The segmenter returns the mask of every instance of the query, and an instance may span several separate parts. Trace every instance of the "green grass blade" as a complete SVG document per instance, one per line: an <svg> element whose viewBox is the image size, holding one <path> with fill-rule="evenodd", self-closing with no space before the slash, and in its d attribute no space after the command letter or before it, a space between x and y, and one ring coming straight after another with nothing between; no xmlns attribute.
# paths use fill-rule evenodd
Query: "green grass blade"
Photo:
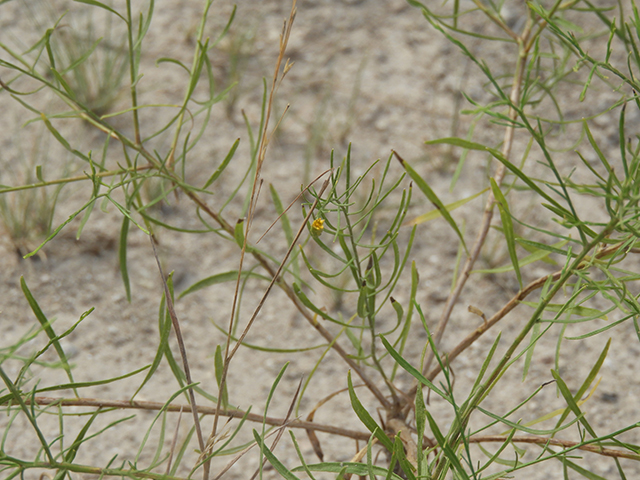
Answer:
<svg viewBox="0 0 640 480"><path fill-rule="evenodd" d="M532 360L535 347L539 338L540 324L538 321L532 328L530 344L525 355L525 358L523 370L522 381L524 382L528 373Z"/></svg>
<svg viewBox="0 0 640 480"><path fill-rule="evenodd" d="M438 444L441 448L445 457L454 468L461 479L468 479L469 478L461 464L455 452L449 444L441 432L437 424L427 409L425 411L430 428Z"/></svg>
<svg viewBox="0 0 640 480"><path fill-rule="evenodd" d="M417 225L440 217L443 215L439 209L435 209L431 211L414 218L406 223L406 225ZM444 207L447 212L450 212L466 204L475 199L489 190L489 188L486 188L477 193L452 203L445 205Z"/></svg>
<svg viewBox="0 0 640 480"><path fill-rule="evenodd" d="M564 382L560 376L556 371L552 369L551 371L552 375L556 381L560 392L566 401L569 408L593 438L597 438L598 437L593 429L585 418L578 405L565 382Z"/></svg>
<svg viewBox="0 0 640 480"><path fill-rule="evenodd" d="M74 441L67 451L65 455L65 462L70 463L75 459L78 449L83 442L86 435L89 429L94 421L100 413L100 410L96 410L79 432ZM62 478L59 473L55 478Z"/></svg>
<svg viewBox="0 0 640 480"><path fill-rule="evenodd" d="M39 305L29 289L22 275L20 278L20 284L24 295L38 321L52 343L67 375L71 383L75 383L67 357L55 333L51 324L41 309ZM74 392L77 397L78 393L74 387Z"/></svg>
<svg viewBox="0 0 640 480"><path fill-rule="evenodd" d="M73 0L77 3L80 3L95 6L106 10L112 13L117 16L121 19L126 23L128 23L126 19L120 14L117 11L105 4L96 0Z"/></svg>
<svg viewBox="0 0 640 480"><path fill-rule="evenodd" d="M227 282L236 281L238 277L238 272L235 270L213 275L199 281L198 281L181 292L178 298L181 298L187 295L207 287ZM243 271L241 274L241 280L250 277L262 280L269 282L271 280L267 277L250 271Z"/></svg>
<svg viewBox="0 0 640 480"><path fill-rule="evenodd" d="M222 384L222 377L224 368L224 364L222 356L222 350L220 345L217 345L216 347L214 359L214 367L216 380L219 390ZM221 404L222 408L227 408L229 404L227 384L225 382L222 392L220 393L221 397Z"/></svg>
<svg viewBox="0 0 640 480"><path fill-rule="evenodd" d="M6 397L13 398L20 407L33 427L42 447L44 450L49 462L52 464L56 463L44 435L38 426L35 418L32 414L32 410L28 407L22 397L21 393L17 387L6 374L4 370L0 366L0 376L11 393Z"/></svg>
<svg viewBox="0 0 640 480"><path fill-rule="evenodd" d="M302 464L302 466L305 472L311 480L316 480L314 476L313 476L304 459L304 455L302 453L298 443L293 432L294 431L289 431L292 442L294 445L297 454Z"/></svg>
<svg viewBox="0 0 640 480"><path fill-rule="evenodd" d="M168 347L168 341L171 330L171 321L169 321L166 315L165 296L163 292L161 299L159 313L159 320L158 324L160 340L155 356L148 373L143 381L134 394L131 399L133 400L148 381L153 375L159 366L161 361L165 354L165 351ZM169 276L168 282L172 282L172 277Z"/></svg>
<svg viewBox="0 0 640 480"><path fill-rule="evenodd" d="M572 214L537 186L530 177L525 174L517 167L510 162L497 150L483 145L458 138L444 138L425 142L427 145L444 144L448 144L474 150L483 151L489 153L519 178L537 194L549 202L569 218L573 218Z"/></svg>
<svg viewBox="0 0 640 480"><path fill-rule="evenodd" d="M425 377L414 367L407 362L392 346L386 339L384 336L380 335L380 338L384 346L391 355L400 365L403 368L410 374L424 385L428 387L443 398L447 399L449 397Z"/></svg>
<svg viewBox="0 0 640 480"><path fill-rule="evenodd" d="M595 379L606 358L611 343L611 339L609 339L606 344L593 367L591 369L585 380L574 396L574 400L579 401L585 393L591 384ZM567 417L569 410L566 410L561 416L557 423L557 426L561 425Z"/></svg>
<svg viewBox="0 0 640 480"><path fill-rule="evenodd" d="M419 478L426 478L428 473L428 468L426 456L424 454L422 444L427 420L426 419L426 410L423 395L422 388L419 386L416 391L415 402L415 415L417 435L417 440L416 444L417 448L417 474Z"/></svg>
<svg viewBox="0 0 640 480"><path fill-rule="evenodd" d="M325 462L318 464L311 464L307 465L310 471L316 472L339 473L343 471L346 473L363 477L370 474L369 466L367 464L348 462ZM380 477L388 477L394 480L406 480L386 468L373 465L372 464L371 469L374 475ZM300 467L296 467L291 471L298 472L305 471L301 465Z"/></svg>
<svg viewBox="0 0 640 480"><path fill-rule="evenodd" d="M395 436L393 447L393 458L396 459L403 471L407 479L408 480L417 480L413 472L413 467L406 457L404 446L399 434ZM391 464L394 463L392 458Z"/></svg>

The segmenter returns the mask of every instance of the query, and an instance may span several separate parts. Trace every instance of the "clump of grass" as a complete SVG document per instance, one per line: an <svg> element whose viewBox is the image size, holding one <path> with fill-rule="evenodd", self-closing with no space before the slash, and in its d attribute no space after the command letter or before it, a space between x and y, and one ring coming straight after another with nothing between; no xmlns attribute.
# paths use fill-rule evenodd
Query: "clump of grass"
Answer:
<svg viewBox="0 0 640 480"><path fill-rule="evenodd" d="M101 29L104 33L98 31L92 17L89 13L84 19L78 20L79 26L58 25L52 39L52 46L53 54L62 64L63 76L78 102L99 117L108 113L122 92L123 81L128 65L128 52L124 40L115 37L112 25L113 19L112 15L107 15Z"/></svg>
<svg viewBox="0 0 640 480"><path fill-rule="evenodd" d="M34 3L25 1L25 8L30 14L32 23L39 29L50 29L47 33L48 40L47 53L48 67L42 73L55 84L67 91L74 100L98 117L108 113L122 92L123 81L129 64L129 52L126 46L124 36L117 33L114 17L95 8L83 8L78 6L58 17L51 3L46 0L38 0ZM106 7L111 8L107 2Z"/></svg>
<svg viewBox="0 0 640 480"><path fill-rule="evenodd" d="M45 176L51 176L57 179L64 179L71 170L72 161L67 160L59 172L51 172L46 166L51 163L48 157L47 139L43 140L41 135L36 135L37 139L30 152L23 152L21 148L17 158L9 159L2 159L5 166L3 173L0 177L1 190L9 189L0 195L0 217L6 233L14 245L19 256L23 256L34 250L37 246L51 234L55 210L61 192L64 186L64 182L46 187L15 189L8 185L22 185L26 187L46 184ZM44 258L44 251L39 255Z"/></svg>

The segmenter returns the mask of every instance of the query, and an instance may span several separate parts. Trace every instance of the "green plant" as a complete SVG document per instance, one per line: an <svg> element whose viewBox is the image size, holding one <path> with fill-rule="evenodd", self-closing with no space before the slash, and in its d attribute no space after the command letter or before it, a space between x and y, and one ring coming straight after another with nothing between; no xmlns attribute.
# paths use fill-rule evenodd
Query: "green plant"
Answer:
<svg viewBox="0 0 640 480"><path fill-rule="evenodd" d="M71 161L67 158L60 172L55 176L61 180L46 188L35 189L29 186L45 183L44 176L51 177L51 171L45 171L47 164L52 165L48 150L48 139L43 139L41 129L36 141L31 147L31 152L20 151L17 158L3 158L4 174L2 180L8 183L21 184L27 188L14 189L4 186L5 192L0 198L0 217L8 235L20 256L26 255L40 244L51 232L56 204L71 167ZM15 137L21 138L20 134Z"/></svg>
<svg viewBox="0 0 640 480"><path fill-rule="evenodd" d="M0 195L82 182L88 185L86 200L29 255L35 254L64 228L75 227L79 238L98 204L120 216L118 261L126 295L132 305L140 305L132 280L130 248L138 232L150 240L145 256L154 258L161 277L156 339L149 339L148 328L135 332L137 349L154 340L153 358L142 366L125 358L126 371L108 378L77 380L63 341L83 334L92 310L85 311L75 323L61 328L47 317L24 277L19 285L38 324L0 349L1 404L7 413L0 450L0 468L7 479L42 470L62 479L87 475L138 478L222 478L239 461L238 477L267 476L266 461L287 480L307 476L431 479L505 479L525 469L531 476L557 461L556 475L604 478L584 454L611 458L612 473L624 479L637 474L640 457L635 418L626 418L622 426L597 425L584 407L590 403L613 340L600 337L618 332L626 344L639 334L640 305L633 289L638 275L640 136L626 123L630 110L640 109L636 74L640 66L640 15L634 3L619 2L615 9L626 23L618 28L610 10L585 1L529 2L522 14L510 15L506 2L477 1L467 11L457 1L437 9L413 0L408 3L472 62L487 94L485 103L466 93L467 136L428 140L427 144L464 150L451 183L455 201L446 203L439 187L399 150L361 170L350 147L342 155L332 152L329 167L294 196L271 185L267 196L262 181L273 164L266 154L285 113L275 111L275 96L292 66L285 54L296 12L295 2L282 30L273 77L264 83L259 119L246 115L245 158L239 154L241 139L229 141L213 167L199 158L201 140L220 131L208 126L212 110L229 92L216 90L209 52L226 35L234 15L213 41L204 36L212 0L205 1L190 67L178 58L153 59L158 65L184 71L182 98L170 107L140 103L146 37L155 14L153 0L137 13L129 0L120 9L94 0L81 2L107 13L127 28L130 107L113 115L130 121L129 129L117 129L98 116L62 81L65 72L49 61L54 80L41 72L40 63L52 49L50 29L22 55L0 40L0 99L13 99L42 122L54 138L84 164L85 175L0 189ZM158 258L158 246L172 233L205 238L196 258L200 280L179 291ZM214 321L224 338L207 334L207 355L189 349L189 329L178 307L200 294L216 295ZM414 253L453 245L458 254L442 262L432 283L449 293L435 322L419 276L425 262ZM254 414L237 380L260 385L260 365L252 365L243 347L261 359L283 354L295 359L280 366L269 389L258 395L264 411ZM101 458L106 436L132 422L146 433L136 450ZM475 192L463 194L456 186L471 159L489 159L495 171L473 184ZM101 150L89 149L67 129L69 119L87 122L103 134ZM615 113L617 148L607 147L592 123ZM487 289L486 274L502 279L508 298L487 299L484 291L467 292L474 282ZM536 353L551 342L553 369L536 383L520 383L545 366ZM472 42L504 45L510 55L484 59L467 47ZM573 104L612 86L617 94L604 105L585 104L578 119ZM478 259L495 245L502 245L506 266L485 268ZM185 208L180 218L167 218L152 206L170 197ZM50 112L38 107L38 95L44 91L62 100L68 110ZM302 380L286 374L309 351L316 355ZM485 207L461 222L457 209L484 195ZM284 323L288 314L307 323L314 340L296 336L298 329ZM85 390L112 383L119 398L92 398ZM153 419L116 417L113 409L157 411ZM454 325L453 311L468 302L468 323ZM28 433L36 444L22 456L15 445ZM145 114L173 108L160 126ZM342 438L362 442L346 459ZM412 205L433 210L413 219ZM426 232L418 226L432 220L440 225ZM347 415L332 404L341 401L351 408ZM142 391L151 393L154 402L136 399ZM233 267L226 267L230 251L238 255ZM207 271L207 255L213 256L215 272ZM257 464L245 455L256 446ZM340 301L325 306L327 293ZM193 368L194 356L206 366ZM83 415L69 407L90 408ZM172 387L160 379L171 374ZM465 369L465 355L475 361ZM269 412L282 406L279 418ZM329 378L314 390L323 374ZM321 462L311 461L310 448ZM226 425L222 417L239 420Z"/></svg>
<svg viewBox="0 0 640 480"><path fill-rule="evenodd" d="M40 29L47 29L48 38L46 52L48 61L41 73L60 88L65 90L70 97L97 116L101 116L109 112L122 91L122 82L128 66L128 53L123 40L118 40L113 15L101 15L97 9L75 9L57 19L50 1L40 0L34 4L24 1L24 7L29 13L33 23ZM102 26L96 28L96 23ZM99 18L96 22L94 15Z"/></svg>

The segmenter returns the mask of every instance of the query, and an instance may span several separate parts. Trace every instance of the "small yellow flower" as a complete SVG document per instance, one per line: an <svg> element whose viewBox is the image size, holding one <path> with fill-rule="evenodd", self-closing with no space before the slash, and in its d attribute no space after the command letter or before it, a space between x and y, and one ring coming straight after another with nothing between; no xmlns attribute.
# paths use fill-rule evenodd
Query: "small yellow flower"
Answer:
<svg viewBox="0 0 640 480"><path fill-rule="evenodd" d="M317 237L321 235L324 229L324 220L320 218L318 218L313 221L311 228L311 232L313 236Z"/></svg>

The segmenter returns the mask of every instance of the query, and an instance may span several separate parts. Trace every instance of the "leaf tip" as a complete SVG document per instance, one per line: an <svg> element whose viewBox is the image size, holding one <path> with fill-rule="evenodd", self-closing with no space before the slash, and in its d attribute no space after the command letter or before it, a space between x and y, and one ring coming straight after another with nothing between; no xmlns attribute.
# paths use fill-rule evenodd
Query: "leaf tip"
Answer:
<svg viewBox="0 0 640 480"><path fill-rule="evenodd" d="M403 158L394 150L392 150L392 154L397 158L400 163L400 164L404 166L405 162Z"/></svg>

